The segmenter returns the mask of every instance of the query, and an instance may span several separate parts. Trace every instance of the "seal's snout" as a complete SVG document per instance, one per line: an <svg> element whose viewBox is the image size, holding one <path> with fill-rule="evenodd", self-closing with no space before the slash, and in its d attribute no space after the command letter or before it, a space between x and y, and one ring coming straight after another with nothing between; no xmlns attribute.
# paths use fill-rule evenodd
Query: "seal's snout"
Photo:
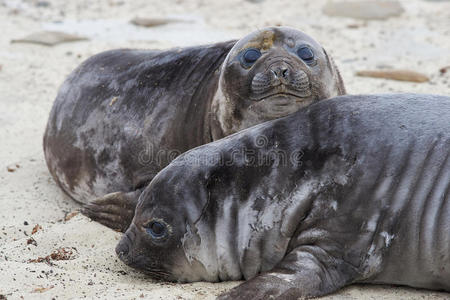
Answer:
<svg viewBox="0 0 450 300"><path fill-rule="evenodd" d="M273 88L282 84L287 85L289 84L290 80L291 69L289 65L283 62L278 63L273 64L269 67L268 74L270 77L270 84Z"/></svg>
<svg viewBox="0 0 450 300"><path fill-rule="evenodd" d="M121 259L128 254L129 250L129 246L123 240L117 245L115 250L120 259Z"/></svg>
<svg viewBox="0 0 450 300"><path fill-rule="evenodd" d="M273 79L287 80L289 76L289 67L286 65L280 65L282 66L278 66L270 68L270 72L272 73Z"/></svg>
<svg viewBox="0 0 450 300"><path fill-rule="evenodd" d="M125 242L121 242L117 245L116 249L116 253L120 256L127 255L129 251L129 246L124 243Z"/></svg>
<svg viewBox="0 0 450 300"><path fill-rule="evenodd" d="M282 62L272 63L265 71L256 74L253 79L251 88L252 92L252 99L259 100L279 94L288 94L302 98L311 96L310 83L308 74L301 69L293 69L288 63Z"/></svg>
<svg viewBox="0 0 450 300"><path fill-rule="evenodd" d="M129 241L127 234L125 234L122 238L119 243L116 247L115 249L117 256L118 254L119 259L128 264L128 260L130 248Z"/></svg>

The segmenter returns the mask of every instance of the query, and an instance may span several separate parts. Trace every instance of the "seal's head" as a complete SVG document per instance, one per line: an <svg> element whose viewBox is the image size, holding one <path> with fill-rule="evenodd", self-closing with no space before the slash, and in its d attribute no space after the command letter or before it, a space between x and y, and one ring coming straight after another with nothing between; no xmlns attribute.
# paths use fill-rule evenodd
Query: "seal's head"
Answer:
<svg viewBox="0 0 450 300"><path fill-rule="evenodd" d="M265 121L285 116L318 100L325 99L346 93L339 73L331 58L327 54L320 44L304 33L295 29L286 27L269 27L252 33L237 42L230 51L222 66L218 90L213 101L213 109L219 134L212 134L215 139L238 131Z"/></svg>
<svg viewBox="0 0 450 300"><path fill-rule="evenodd" d="M297 226L295 220L299 217L287 218L281 213L286 211L283 207L292 202L283 200L285 196L290 194L290 189L283 186L284 176L281 182L277 182L270 164L247 166L248 161L235 153L233 149L253 149L259 140L243 135L241 139L225 139L193 149L177 157L153 179L140 196L133 221L115 250L121 260L132 267L142 270L154 278L180 282L240 280L254 277L260 272L269 270L284 257L289 240ZM260 184L264 179L279 188L270 187L266 184ZM293 209L296 213L301 210Z"/></svg>
<svg viewBox="0 0 450 300"><path fill-rule="evenodd" d="M187 255L187 247L194 248L202 246L203 250L198 251L209 251L204 247L210 233L205 232L201 233L197 223L202 214L202 208L207 203L208 195L203 183L207 181L204 177L204 172L200 172L194 167L190 170L172 164L158 174L140 196L133 221L116 248L117 255L125 264L142 271L154 279L181 282L208 281L218 281L217 272L212 271L198 260Z"/></svg>

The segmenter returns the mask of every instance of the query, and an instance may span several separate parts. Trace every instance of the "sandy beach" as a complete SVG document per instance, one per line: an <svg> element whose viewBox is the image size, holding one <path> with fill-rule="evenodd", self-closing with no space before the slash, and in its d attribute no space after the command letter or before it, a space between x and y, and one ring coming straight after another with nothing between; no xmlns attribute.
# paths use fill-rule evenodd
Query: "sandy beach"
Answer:
<svg viewBox="0 0 450 300"><path fill-rule="evenodd" d="M400 2L404 10L400 15L383 20L368 20L327 16L322 10L327 0L305 1L237 1L171 0L165 1L143 0L128 1L116 0L74 1L0 0L0 131L0 299L65 299L88 298L113 299L212 299L223 291L235 286L239 282L179 284L155 282L119 261L113 251L121 235L74 212L80 207L59 189L48 172L42 149L42 138L49 113L59 87L67 75L85 59L102 51L118 48L160 49L210 43L241 37L252 31L266 26L279 25L290 26L306 32L322 44L334 58L341 72L349 94L369 93L410 92L450 95L450 56L450 1L405 0ZM402 287L363 285L351 286L323 299L450 299L450 294ZM60 31L85 37L86 40L50 46L10 42L42 30ZM429 81L421 83L380 79L356 76L357 70L406 69L422 73ZM128 22L135 17L158 18L171 18L179 21L147 28L135 26ZM46 257L61 247L66 250L55 255L66 255L70 259L57 260Z"/></svg>

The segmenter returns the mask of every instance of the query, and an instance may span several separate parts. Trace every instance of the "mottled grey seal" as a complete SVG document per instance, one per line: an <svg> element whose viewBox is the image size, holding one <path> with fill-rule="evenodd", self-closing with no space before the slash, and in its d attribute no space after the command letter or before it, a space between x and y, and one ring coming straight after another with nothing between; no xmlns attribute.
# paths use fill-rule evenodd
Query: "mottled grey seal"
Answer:
<svg viewBox="0 0 450 300"><path fill-rule="evenodd" d="M130 266L144 270L155 278L182 282L203 281L248 280L223 295L220 299L293 299L326 295L354 282L407 285L414 287L450 291L450 97L408 94L393 95L344 96L318 102L289 116L252 127L215 142L198 147L181 155L159 173L141 195L133 221L116 248L119 258Z"/></svg>
<svg viewBox="0 0 450 300"><path fill-rule="evenodd" d="M56 181L66 193L79 202L90 203L84 212L92 218L108 226L122 230L127 228L132 218L137 200L142 190L160 170L179 154L189 149L221 138L244 128L275 118L285 116L315 101L346 93L340 75L332 60L318 43L305 34L295 29L283 27L273 27L253 32L241 40L196 47L163 51L133 50L112 50L93 56L72 72L60 89L51 112L44 138L44 150L48 168Z"/></svg>

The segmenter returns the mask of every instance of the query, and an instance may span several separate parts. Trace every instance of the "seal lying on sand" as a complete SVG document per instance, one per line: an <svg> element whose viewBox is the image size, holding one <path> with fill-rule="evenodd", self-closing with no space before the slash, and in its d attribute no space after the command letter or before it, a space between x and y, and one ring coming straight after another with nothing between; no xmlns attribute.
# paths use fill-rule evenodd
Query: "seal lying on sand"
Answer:
<svg viewBox="0 0 450 300"><path fill-rule="evenodd" d="M218 141L196 148L181 155L159 173L142 193L131 225L116 248L119 257L128 265L143 270L156 278L180 282L237 280L246 279L244 283L221 296L222 299L293 299L325 295L355 282L396 284L422 288L450 291L450 97L405 94L399 95L345 96L318 102L289 116L255 126Z"/></svg>
<svg viewBox="0 0 450 300"><path fill-rule="evenodd" d="M318 43L302 32L287 27L273 27L254 32L240 40L204 46L164 51L132 50L113 50L96 55L86 61L72 73L61 87L51 112L44 138L44 151L48 167L55 180L67 194L80 203L91 203L85 211L91 218L116 229L125 230L131 222L137 200L142 190L156 174L176 156L185 151L262 122L287 115L315 101L346 93L340 75L332 60Z"/></svg>

